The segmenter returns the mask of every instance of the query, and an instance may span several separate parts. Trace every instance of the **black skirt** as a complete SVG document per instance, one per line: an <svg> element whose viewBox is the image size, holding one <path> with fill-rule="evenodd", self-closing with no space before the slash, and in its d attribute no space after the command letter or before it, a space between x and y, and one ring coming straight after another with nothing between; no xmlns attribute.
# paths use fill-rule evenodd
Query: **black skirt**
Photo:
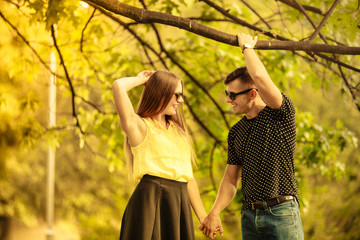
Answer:
<svg viewBox="0 0 360 240"><path fill-rule="evenodd" d="M123 215L120 236L120 240L195 240L193 223L187 186L187 182L180 182L153 176L145 175L137 186L130 199Z"/></svg>

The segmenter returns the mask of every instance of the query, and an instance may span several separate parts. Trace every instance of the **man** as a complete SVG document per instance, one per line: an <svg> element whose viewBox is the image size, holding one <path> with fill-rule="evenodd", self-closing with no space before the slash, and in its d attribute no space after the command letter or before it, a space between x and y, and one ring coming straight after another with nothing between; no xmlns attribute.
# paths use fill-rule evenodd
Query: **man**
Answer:
<svg viewBox="0 0 360 240"><path fill-rule="evenodd" d="M238 43L244 55L246 67L238 68L228 75L225 81L227 98L226 102L232 104L233 114L246 114L231 129L228 136L228 155L227 166L213 207L203 222L200 228L207 237L214 238L218 230L222 236L223 231L219 214L234 198L240 179L242 184L243 201L241 221L242 240L255 239L283 239L288 240L304 238L301 220L299 213L299 200L298 191L294 175L294 155L296 139L295 118L295 110L291 100L280 91L272 81L265 68L253 49L258 39L244 34L238 34Z"/></svg>

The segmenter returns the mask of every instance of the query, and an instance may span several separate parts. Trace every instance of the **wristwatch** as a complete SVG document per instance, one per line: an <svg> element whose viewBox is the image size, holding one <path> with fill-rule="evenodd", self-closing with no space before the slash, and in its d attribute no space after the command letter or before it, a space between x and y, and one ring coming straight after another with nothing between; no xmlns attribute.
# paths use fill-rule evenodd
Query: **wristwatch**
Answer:
<svg viewBox="0 0 360 240"><path fill-rule="evenodd" d="M250 49L254 49L253 48L250 44L245 43L242 47L242 53L244 53L244 50L248 48Z"/></svg>

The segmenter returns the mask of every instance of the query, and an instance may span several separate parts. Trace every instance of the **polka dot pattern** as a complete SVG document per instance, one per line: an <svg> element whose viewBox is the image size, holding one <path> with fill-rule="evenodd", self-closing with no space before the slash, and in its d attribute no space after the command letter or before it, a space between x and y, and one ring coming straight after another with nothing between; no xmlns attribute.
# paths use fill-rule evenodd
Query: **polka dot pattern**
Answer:
<svg viewBox="0 0 360 240"><path fill-rule="evenodd" d="M294 175L294 157L296 141L295 109L291 101L287 96L283 94L283 102L280 110L274 110L267 106L254 119L247 119L245 116L234 125L230 130L228 137L228 159L227 164L242 166L242 192L244 197L242 210L250 210L252 202L263 201L275 197L283 195L292 195L298 198L298 190Z"/></svg>

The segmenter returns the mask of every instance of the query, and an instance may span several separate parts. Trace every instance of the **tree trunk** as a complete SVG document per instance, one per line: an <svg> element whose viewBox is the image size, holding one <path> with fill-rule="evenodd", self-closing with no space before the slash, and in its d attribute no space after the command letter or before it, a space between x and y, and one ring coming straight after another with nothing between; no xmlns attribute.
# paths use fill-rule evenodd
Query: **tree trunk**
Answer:
<svg viewBox="0 0 360 240"><path fill-rule="evenodd" d="M0 240L5 240L7 237L9 231L10 225L10 219L6 216L0 216Z"/></svg>

